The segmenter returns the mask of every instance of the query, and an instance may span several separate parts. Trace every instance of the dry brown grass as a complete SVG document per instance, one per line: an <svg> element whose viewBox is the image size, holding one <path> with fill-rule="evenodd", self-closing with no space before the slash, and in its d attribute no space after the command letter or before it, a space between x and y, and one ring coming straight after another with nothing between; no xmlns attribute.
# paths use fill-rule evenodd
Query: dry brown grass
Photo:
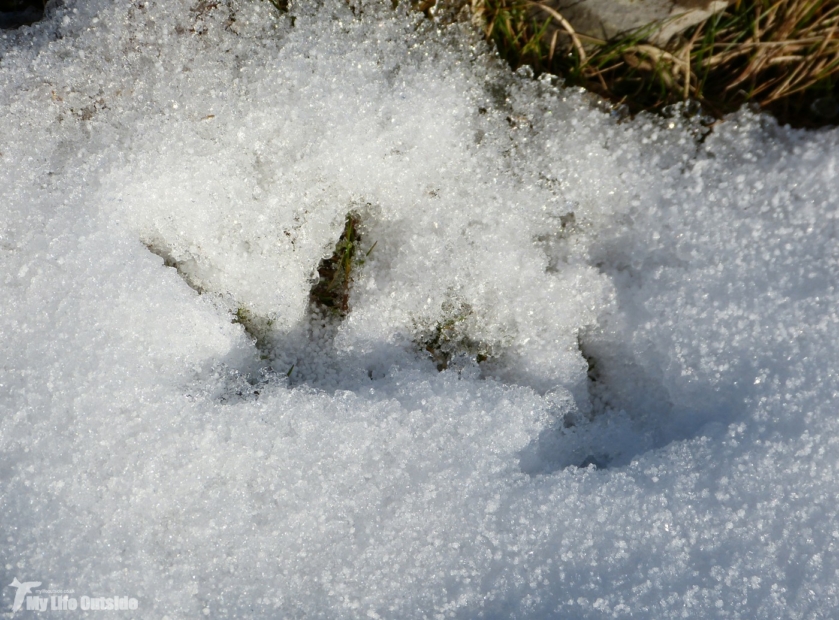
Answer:
<svg viewBox="0 0 839 620"><path fill-rule="evenodd" d="M718 116L733 111L745 103L753 103L776 114L781 121L809 127L839 120L836 86L839 73L839 0L737 0L725 11L679 35L662 47L648 41L657 29L655 25L608 42L577 34L564 18L552 8L527 0L475 0L473 8L488 38L495 42L500 52L514 67L529 64L538 72L548 71L561 76L570 84L582 85L613 101L627 104L631 110L660 109L666 105L691 99L701 102L706 110Z"/></svg>

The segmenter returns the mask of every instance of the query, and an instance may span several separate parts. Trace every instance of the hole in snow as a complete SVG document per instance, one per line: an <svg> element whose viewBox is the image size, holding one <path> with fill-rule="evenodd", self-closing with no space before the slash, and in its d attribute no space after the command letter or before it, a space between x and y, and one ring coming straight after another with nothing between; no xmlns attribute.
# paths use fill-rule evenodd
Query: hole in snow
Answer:
<svg viewBox="0 0 839 620"><path fill-rule="evenodd" d="M495 356L489 344L474 339L470 334L474 332L472 325L477 319L469 303L461 302L445 301L442 308L443 316L431 329L420 329L415 340L421 350L429 355L439 371L472 363L480 364Z"/></svg>
<svg viewBox="0 0 839 620"><path fill-rule="evenodd" d="M322 260L317 268L318 278L310 292L310 302L326 311L331 311L342 317L349 313L349 296L356 269L362 265L365 258L375 249L375 242L364 253L361 248L362 238L360 230L361 218L355 211L347 214L343 231L335 246L335 250L331 256Z"/></svg>
<svg viewBox="0 0 839 620"><path fill-rule="evenodd" d="M14 29L26 25L30 25L41 20L44 14L45 0L2 0L0 3L0 29Z"/></svg>

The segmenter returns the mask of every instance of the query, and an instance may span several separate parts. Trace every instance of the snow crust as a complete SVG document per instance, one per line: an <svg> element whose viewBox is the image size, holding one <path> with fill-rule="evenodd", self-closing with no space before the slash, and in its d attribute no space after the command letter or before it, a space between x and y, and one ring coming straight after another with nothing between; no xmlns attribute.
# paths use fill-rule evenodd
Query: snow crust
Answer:
<svg viewBox="0 0 839 620"><path fill-rule="evenodd" d="M510 71L463 26L439 29L391 3L301 3L281 17L268 2L175 0L122 3L92 0L52 5L44 22L0 35L0 347L0 576L92 595L137 597L139 617L506 618L829 618L839 607L837 377L837 132L800 133L744 111L707 132L697 120L640 118L620 124L581 93ZM323 319L308 303L319 261L332 253L350 211L359 215L366 260L356 268L347 317ZM458 343L478 343L489 359L479 364L466 344L440 373L423 343L443 325ZM259 344L237 319L237 312L260 318ZM0 601L10 614L14 591L4 586Z"/></svg>

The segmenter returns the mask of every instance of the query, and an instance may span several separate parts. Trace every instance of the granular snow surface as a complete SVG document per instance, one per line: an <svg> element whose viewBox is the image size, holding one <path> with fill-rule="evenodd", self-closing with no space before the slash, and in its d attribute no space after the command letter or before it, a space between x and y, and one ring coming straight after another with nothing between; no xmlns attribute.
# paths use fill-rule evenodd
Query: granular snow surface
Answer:
<svg viewBox="0 0 839 620"><path fill-rule="evenodd" d="M137 618L831 618L839 608L839 360L838 133L793 131L745 111L708 130L682 115L619 122L579 92L508 69L464 26L439 27L390 3L298 2L283 16L267 2L238 0L68 1L50 4L44 22L0 34L0 564L2 614L12 615L14 582L40 582L31 593L70 589L70 597L135 597ZM346 315L318 310L309 301L319 262L333 253L349 212L358 218L361 236ZM25 605L16 616L99 617L100 611L28 612Z"/></svg>

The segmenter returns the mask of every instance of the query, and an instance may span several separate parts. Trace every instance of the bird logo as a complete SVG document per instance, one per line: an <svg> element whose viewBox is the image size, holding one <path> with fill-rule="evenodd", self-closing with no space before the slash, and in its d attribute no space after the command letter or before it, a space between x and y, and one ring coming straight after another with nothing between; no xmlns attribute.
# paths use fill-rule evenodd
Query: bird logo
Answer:
<svg viewBox="0 0 839 620"><path fill-rule="evenodd" d="M9 586L17 589L12 608L12 615L21 608L25 599L26 595L30 593L33 588L40 586L42 582L24 582L22 583L15 577L13 581Z"/></svg>

